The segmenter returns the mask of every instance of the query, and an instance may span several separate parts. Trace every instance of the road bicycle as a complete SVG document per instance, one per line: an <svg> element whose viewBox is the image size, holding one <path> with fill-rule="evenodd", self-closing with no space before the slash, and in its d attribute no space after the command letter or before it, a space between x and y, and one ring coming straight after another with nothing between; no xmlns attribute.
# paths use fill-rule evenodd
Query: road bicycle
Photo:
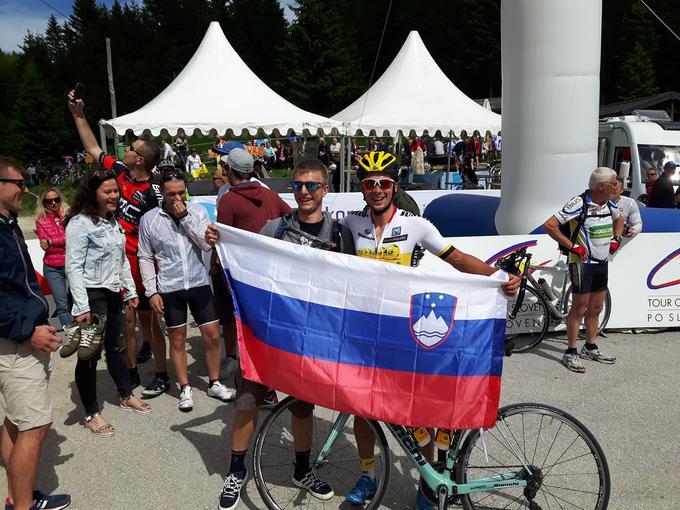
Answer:
<svg viewBox="0 0 680 510"><path fill-rule="evenodd" d="M496 266L509 273L522 276L522 282L516 298L508 301L508 317L506 325L506 339L513 341L512 352L525 352L535 347L551 332L566 332L566 319L571 306L572 296L567 264L561 258L555 266L541 266L531 265L532 254L524 247L496 261ZM599 316L597 333L601 334L608 322L611 311L611 295L607 288L603 310ZM536 272L548 277L550 281L535 277Z"/></svg>
<svg viewBox="0 0 680 510"><path fill-rule="evenodd" d="M449 450L441 451L437 462L431 463L422 455L412 434L403 426L366 420L375 437L375 478L377 490L364 509L375 509L382 505L399 510L406 505L403 494L385 500L392 475L399 476L399 488L415 500L415 486L411 484L410 468L414 468L420 476L420 486L438 510L444 510L451 505L461 505L467 510L496 509L607 509L610 492L610 477L606 458L598 442L583 424L562 410L544 404L522 403L500 408L494 428L488 429L450 431L451 440ZM258 491L268 509L277 510L296 508L326 509L337 508L360 508L343 501L361 473L355 435L352 426L353 416L332 411L316 406L312 415L311 450L312 467L334 490L333 497L324 501L292 484L294 441L291 425L291 408L299 400L288 396L276 406L263 422L256 437L253 459L253 472ZM387 429L406 457L393 459L383 428ZM393 462L400 468L393 471Z"/></svg>

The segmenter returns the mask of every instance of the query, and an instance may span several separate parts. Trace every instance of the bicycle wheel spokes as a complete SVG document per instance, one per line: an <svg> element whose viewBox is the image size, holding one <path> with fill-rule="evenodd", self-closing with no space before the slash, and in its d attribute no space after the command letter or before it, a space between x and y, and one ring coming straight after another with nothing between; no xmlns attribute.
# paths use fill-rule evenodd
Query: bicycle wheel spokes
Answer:
<svg viewBox="0 0 680 510"><path fill-rule="evenodd" d="M513 352L521 352L529 350L540 342L547 332L550 324L549 313L545 301L531 286L527 286L522 303L517 315L514 319L507 319L506 326L506 337L511 337L514 342ZM508 315L514 309L515 305L516 299L512 299L508 301Z"/></svg>
<svg viewBox="0 0 680 510"><path fill-rule="evenodd" d="M460 482L471 481L511 472L522 473L528 484L526 488L517 487L501 488L491 492L470 494L462 498L466 509L481 509L528 508L531 500L544 509L606 509L609 496L609 474L605 458L597 442L585 427L569 415L552 407L534 404L519 404L502 409L495 428L484 434L486 453L478 431L470 432L463 447L457 468L457 475ZM530 475L523 468L524 463L529 467Z"/></svg>
<svg viewBox="0 0 680 510"><path fill-rule="evenodd" d="M346 425L340 432L324 459L315 468L317 475L333 489L334 495L328 500L317 499L309 492L294 485L291 478L294 472L295 450L296 443L311 449L310 462L313 467L334 425L339 413L315 406L307 425L300 421L293 423L291 409L298 411L299 401L289 397L276 406L262 424L257 434L253 459L255 480L259 492L268 509L308 508L315 509L341 508L345 498L361 475L361 470L354 429L354 418L350 417ZM369 426L375 436L375 470L378 487L377 496L364 508L377 508L389 481L389 456L385 436L376 424L370 422Z"/></svg>

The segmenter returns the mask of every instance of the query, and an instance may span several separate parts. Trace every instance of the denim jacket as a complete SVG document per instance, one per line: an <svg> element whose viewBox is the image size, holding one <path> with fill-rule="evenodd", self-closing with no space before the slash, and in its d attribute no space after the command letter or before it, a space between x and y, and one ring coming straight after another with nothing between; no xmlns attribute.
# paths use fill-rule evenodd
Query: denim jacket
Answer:
<svg viewBox="0 0 680 510"><path fill-rule="evenodd" d="M125 301L137 297L136 291L128 260L125 254L125 236L122 228L113 216L107 219L93 219L86 215L78 214L71 219L66 228L66 262L65 267L74 303L72 310L73 317L90 311L86 288L105 288L115 292L125 289Z"/></svg>

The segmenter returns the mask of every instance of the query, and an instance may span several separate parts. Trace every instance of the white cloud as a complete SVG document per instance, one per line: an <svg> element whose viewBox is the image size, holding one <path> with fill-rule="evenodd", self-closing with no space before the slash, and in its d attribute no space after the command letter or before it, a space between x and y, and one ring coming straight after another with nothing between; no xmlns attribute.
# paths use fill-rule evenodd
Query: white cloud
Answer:
<svg viewBox="0 0 680 510"><path fill-rule="evenodd" d="M46 28L48 20L48 16L41 16L29 13L7 13L5 10L0 17L0 48L6 52L15 51L20 52L18 46L22 44L27 31L34 33L43 33Z"/></svg>

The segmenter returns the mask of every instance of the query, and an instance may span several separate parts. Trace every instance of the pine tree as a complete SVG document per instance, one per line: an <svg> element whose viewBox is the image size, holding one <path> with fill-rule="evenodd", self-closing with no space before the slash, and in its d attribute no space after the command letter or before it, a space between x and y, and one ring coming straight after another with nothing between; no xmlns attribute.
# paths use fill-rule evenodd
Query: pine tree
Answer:
<svg viewBox="0 0 680 510"><path fill-rule="evenodd" d="M62 154L72 152L64 146L64 140L68 138L61 111L45 84L44 80L34 62L29 62L26 66L20 81L18 95L15 102L9 126L12 154L19 159L25 161L34 161L39 159L44 162L57 160Z"/></svg>
<svg viewBox="0 0 680 510"><path fill-rule="evenodd" d="M630 100L652 95L657 94L659 91L655 76L653 62L640 42L636 42L632 51L621 67L618 91L620 101Z"/></svg>
<svg viewBox="0 0 680 510"><path fill-rule="evenodd" d="M354 30L348 29L342 20L347 17L352 3L347 0L334 1L324 0L300 0L293 10L297 17L291 26L289 43L286 51L287 59L289 100L301 107L318 114L329 115L336 113L356 99L364 90L365 79L361 68L358 49L359 34Z"/></svg>

